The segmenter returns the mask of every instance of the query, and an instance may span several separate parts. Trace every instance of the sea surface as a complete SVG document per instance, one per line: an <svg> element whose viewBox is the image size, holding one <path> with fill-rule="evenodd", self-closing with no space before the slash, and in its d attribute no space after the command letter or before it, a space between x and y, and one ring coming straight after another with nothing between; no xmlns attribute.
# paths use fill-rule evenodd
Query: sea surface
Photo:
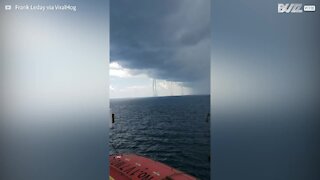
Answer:
<svg viewBox="0 0 320 180"><path fill-rule="evenodd" d="M145 156L166 164L203 180L210 180L210 163L209 159L210 151L210 125L207 119L208 114L210 111L210 95L199 95L197 96L179 96L157 97L126 99L116 99L110 100L112 111L115 115L115 123L110 131L110 140L109 144L110 150L110 154L117 153L133 153Z"/></svg>

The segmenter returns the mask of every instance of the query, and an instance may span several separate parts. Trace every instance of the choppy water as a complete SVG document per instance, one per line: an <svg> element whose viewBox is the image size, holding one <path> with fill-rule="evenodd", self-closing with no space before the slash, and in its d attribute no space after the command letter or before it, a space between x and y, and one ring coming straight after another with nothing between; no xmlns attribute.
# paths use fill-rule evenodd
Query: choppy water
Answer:
<svg viewBox="0 0 320 180"><path fill-rule="evenodd" d="M110 132L110 153L133 153L143 155L164 163L192 175L204 180L210 179L210 163L208 158L210 153L210 125L206 120L208 112L210 112L210 95L204 95L202 96L180 96L143 98L129 99L117 99L111 100L111 104L112 112L115 113L116 121Z"/></svg>

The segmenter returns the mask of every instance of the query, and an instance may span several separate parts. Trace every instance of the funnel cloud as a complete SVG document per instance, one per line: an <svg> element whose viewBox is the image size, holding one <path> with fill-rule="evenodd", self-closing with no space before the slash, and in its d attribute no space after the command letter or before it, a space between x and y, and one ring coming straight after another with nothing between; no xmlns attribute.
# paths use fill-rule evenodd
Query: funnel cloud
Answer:
<svg viewBox="0 0 320 180"><path fill-rule="evenodd" d="M181 85L180 89L189 89L188 94L209 94L210 64L210 0L199 1L189 0L178 0L174 1L170 0L158 1L140 0L142 1L118 0L111 2L110 27L111 63L116 63L128 71L132 76L143 75L151 79L151 82L145 83L138 82L154 91L154 87L152 84L153 79L161 81L166 81L170 87L170 82ZM111 76L111 83L112 85L124 88L123 84L119 85L119 79ZM171 95L170 90L166 95Z"/></svg>

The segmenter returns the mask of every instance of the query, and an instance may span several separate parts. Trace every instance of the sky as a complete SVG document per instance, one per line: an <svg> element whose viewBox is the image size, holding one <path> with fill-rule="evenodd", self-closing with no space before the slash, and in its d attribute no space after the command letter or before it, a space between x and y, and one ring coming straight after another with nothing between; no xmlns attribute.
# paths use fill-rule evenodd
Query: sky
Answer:
<svg viewBox="0 0 320 180"><path fill-rule="evenodd" d="M182 95L195 94L210 94L210 0L171 0L157 1L141 0L137 1L123 0L114 0L110 2L110 92L110 98L133 97L143 97L154 96L153 84L156 80L156 92L158 96Z"/></svg>

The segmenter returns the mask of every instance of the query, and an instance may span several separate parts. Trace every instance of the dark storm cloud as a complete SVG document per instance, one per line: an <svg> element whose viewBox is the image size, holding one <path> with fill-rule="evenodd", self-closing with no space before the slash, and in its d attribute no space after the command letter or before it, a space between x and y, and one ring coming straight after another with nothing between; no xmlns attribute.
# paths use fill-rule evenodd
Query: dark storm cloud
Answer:
<svg viewBox="0 0 320 180"><path fill-rule="evenodd" d="M130 69L137 73L141 72L146 73L152 78L183 82L187 85L193 88L195 92L209 92L210 60L210 0L164 0L160 1L150 0L140 0L136 1L128 0L111 0L111 7L110 25L111 47L111 61L116 61L123 66Z"/></svg>

